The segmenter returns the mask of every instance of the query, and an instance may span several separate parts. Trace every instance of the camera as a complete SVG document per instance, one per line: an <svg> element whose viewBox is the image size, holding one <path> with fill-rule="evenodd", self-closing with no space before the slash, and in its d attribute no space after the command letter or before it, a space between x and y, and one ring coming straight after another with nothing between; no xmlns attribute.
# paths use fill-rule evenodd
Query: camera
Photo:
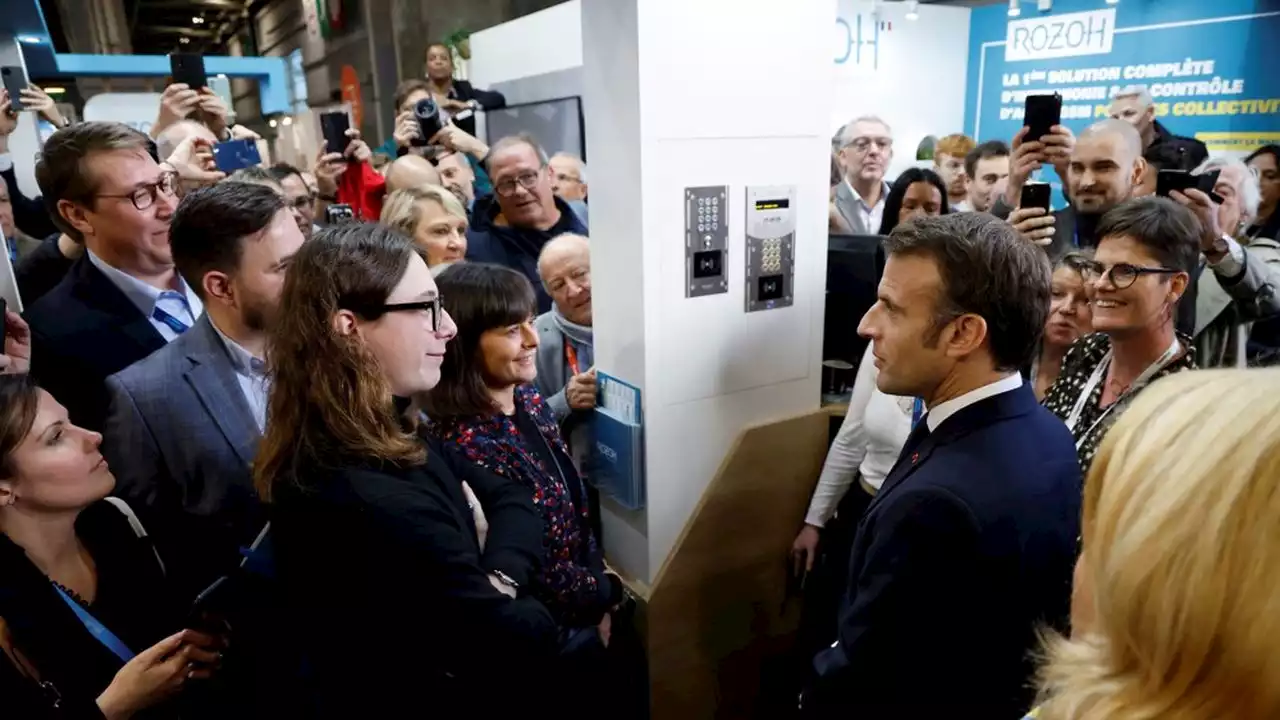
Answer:
<svg viewBox="0 0 1280 720"><path fill-rule="evenodd" d="M354 220L354 212L352 208L349 204L331 204L325 208L325 221L327 225L331 225L339 223L349 222Z"/></svg>
<svg viewBox="0 0 1280 720"><path fill-rule="evenodd" d="M419 126L419 136L410 142L415 146L427 146L432 138L441 131L443 125L437 104L430 98L424 98L415 105L414 114Z"/></svg>

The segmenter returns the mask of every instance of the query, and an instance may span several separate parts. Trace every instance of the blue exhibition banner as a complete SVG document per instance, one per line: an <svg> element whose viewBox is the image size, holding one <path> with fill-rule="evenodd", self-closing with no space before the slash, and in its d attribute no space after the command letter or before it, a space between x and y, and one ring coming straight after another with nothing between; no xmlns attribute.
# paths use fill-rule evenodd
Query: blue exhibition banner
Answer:
<svg viewBox="0 0 1280 720"><path fill-rule="evenodd" d="M1055 0L1051 13L1037 13L1035 2L1022 2L1020 17L1008 17L1005 3L975 9L972 14L965 126L977 140L1012 139L1022 125L1023 103L1027 94L1061 93L1064 123L1078 134L1086 125L1108 116L1110 98L1117 90L1134 85L1145 85L1154 98L1157 120L1175 134L1198 137L1212 152L1245 153L1262 144L1280 142L1280 22L1280 0L1123 0L1114 5L1103 0Z"/></svg>

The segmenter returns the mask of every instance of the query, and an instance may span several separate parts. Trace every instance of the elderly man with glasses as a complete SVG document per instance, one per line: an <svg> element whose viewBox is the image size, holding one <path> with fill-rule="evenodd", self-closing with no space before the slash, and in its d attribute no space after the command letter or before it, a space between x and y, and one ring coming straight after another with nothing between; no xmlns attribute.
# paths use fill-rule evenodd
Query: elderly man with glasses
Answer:
<svg viewBox="0 0 1280 720"><path fill-rule="evenodd" d="M200 299L176 272L169 242L169 222L178 204L178 174L170 167L156 162L154 145L146 135L117 122L87 122L58 131L46 142L35 172L44 200L60 230L86 248L61 283L28 309L25 316L32 329L33 371L38 383L68 409L72 423L94 430L101 428L108 405L104 379L158 350L193 326L204 310Z"/></svg>
<svg viewBox="0 0 1280 720"><path fill-rule="evenodd" d="M875 234L880 226L889 189L885 176L893 155L892 129L883 120L874 116L862 116L847 124L838 135L838 161L844 172L844 181L837 186L831 215L835 230L860 235Z"/></svg>
<svg viewBox="0 0 1280 720"><path fill-rule="evenodd" d="M502 139L492 146L486 161L494 189L493 196L477 199L472 214L472 225L469 233L467 259L476 262L487 262L507 266L524 274L537 291L539 313L549 312L553 302L540 281L537 264L543 246L552 239L567 233L587 235L587 227L565 202L553 193L555 181L546 153L533 137L523 134Z"/></svg>

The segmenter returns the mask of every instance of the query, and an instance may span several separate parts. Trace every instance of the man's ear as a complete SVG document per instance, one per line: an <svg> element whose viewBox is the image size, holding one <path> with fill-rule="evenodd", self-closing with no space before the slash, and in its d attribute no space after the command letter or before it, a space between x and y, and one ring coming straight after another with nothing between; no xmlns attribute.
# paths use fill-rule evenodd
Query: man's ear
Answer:
<svg viewBox="0 0 1280 720"><path fill-rule="evenodd" d="M1148 167L1148 162L1140 156L1135 159L1133 170L1131 176L1131 197L1133 190L1137 189L1141 184L1145 173Z"/></svg>
<svg viewBox="0 0 1280 720"><path fill-rule="evenodd" d="M66 199L58 200L57 207L58 214L83 237L88 237L94 234L92 225L87 219L88 209L84 206Z"/></svg>
<svg viewBox="0 0 1280 720"><path fill-rule="evenodd" d="M988 339L988 327L985 319L974 313L965 313L952 321L952 333L949 339L944 339L947 345L947 355L958 358L966 357L978 351Z"/></svg>
<svg viewBox="0 0 1280 720"><path fill-rule="evenodd" d="M229 303L234 301L234 293L230 279L227 275L219 271L210 271L203 276L201 284L204 295L209 298L218 298Z"/></svg>

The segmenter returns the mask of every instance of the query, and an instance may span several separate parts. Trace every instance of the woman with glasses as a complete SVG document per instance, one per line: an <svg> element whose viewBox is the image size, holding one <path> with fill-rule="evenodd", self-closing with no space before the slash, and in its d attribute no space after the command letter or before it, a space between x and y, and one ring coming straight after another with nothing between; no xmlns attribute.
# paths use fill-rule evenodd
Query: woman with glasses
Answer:
<svg viewBox="0 0 1280 720"><path fill-rule="evenodd" d="M546 609L528 593L542 556L541 526L526 488L477 468L434 440L424 443L401 423L409 397L432 389L439 382L447 344L457 332L419 249L399 233L378 225L351 223L321 231L295 255L281 295L282 315L271 331L267 359L272 381L268 424L255 464L255 484L262 499L271 503L276 570L306 672L298 717L400 717L420 714L454 717L486 703L534 696L540 672L556 650L556 627Z"/></svg>
<svg viewBox="0 0 1280 720"><path fill-rule="evenodd" d="M1098 244L1094 261L1081 264L1085 271L1094 333L1078 340L1063 358L1060 376L1047 393L1043 404L1063 419L1075 437L1081 466L1086 473L1103 435L1138 393L1150 382L1167 375L1196 367L1190 338L1175 334L1174 323L1177 306L1199 261L1200 223L1191 211L1166 198L1148 197L1126 202L1105 214L1098 225Z"/></svg>
<svg viewBox="0 0 1280 720"><path fill-rule="evenodd" d="M1065 354L1079 338L1092 332L1092 310L1087 292L1087 278L1092 276L1092 252L1087 250L1068 253L1057 261L1052 275L1050 313L1044 329L1039 351L1029 370L1028 376L1038 399L1043 400L1049 389L1058 380Z"/></svg>
<svg viewBox="0 0 1280 720"><path fill-rule="evenodd" d="M466 211L459 200L448 190L436 185L421 185L398 190L389 196L383 206L380 222L409 236L425 252L427 265L433 269L441 265L463 260L466 252L468 223Z"/></svg>

